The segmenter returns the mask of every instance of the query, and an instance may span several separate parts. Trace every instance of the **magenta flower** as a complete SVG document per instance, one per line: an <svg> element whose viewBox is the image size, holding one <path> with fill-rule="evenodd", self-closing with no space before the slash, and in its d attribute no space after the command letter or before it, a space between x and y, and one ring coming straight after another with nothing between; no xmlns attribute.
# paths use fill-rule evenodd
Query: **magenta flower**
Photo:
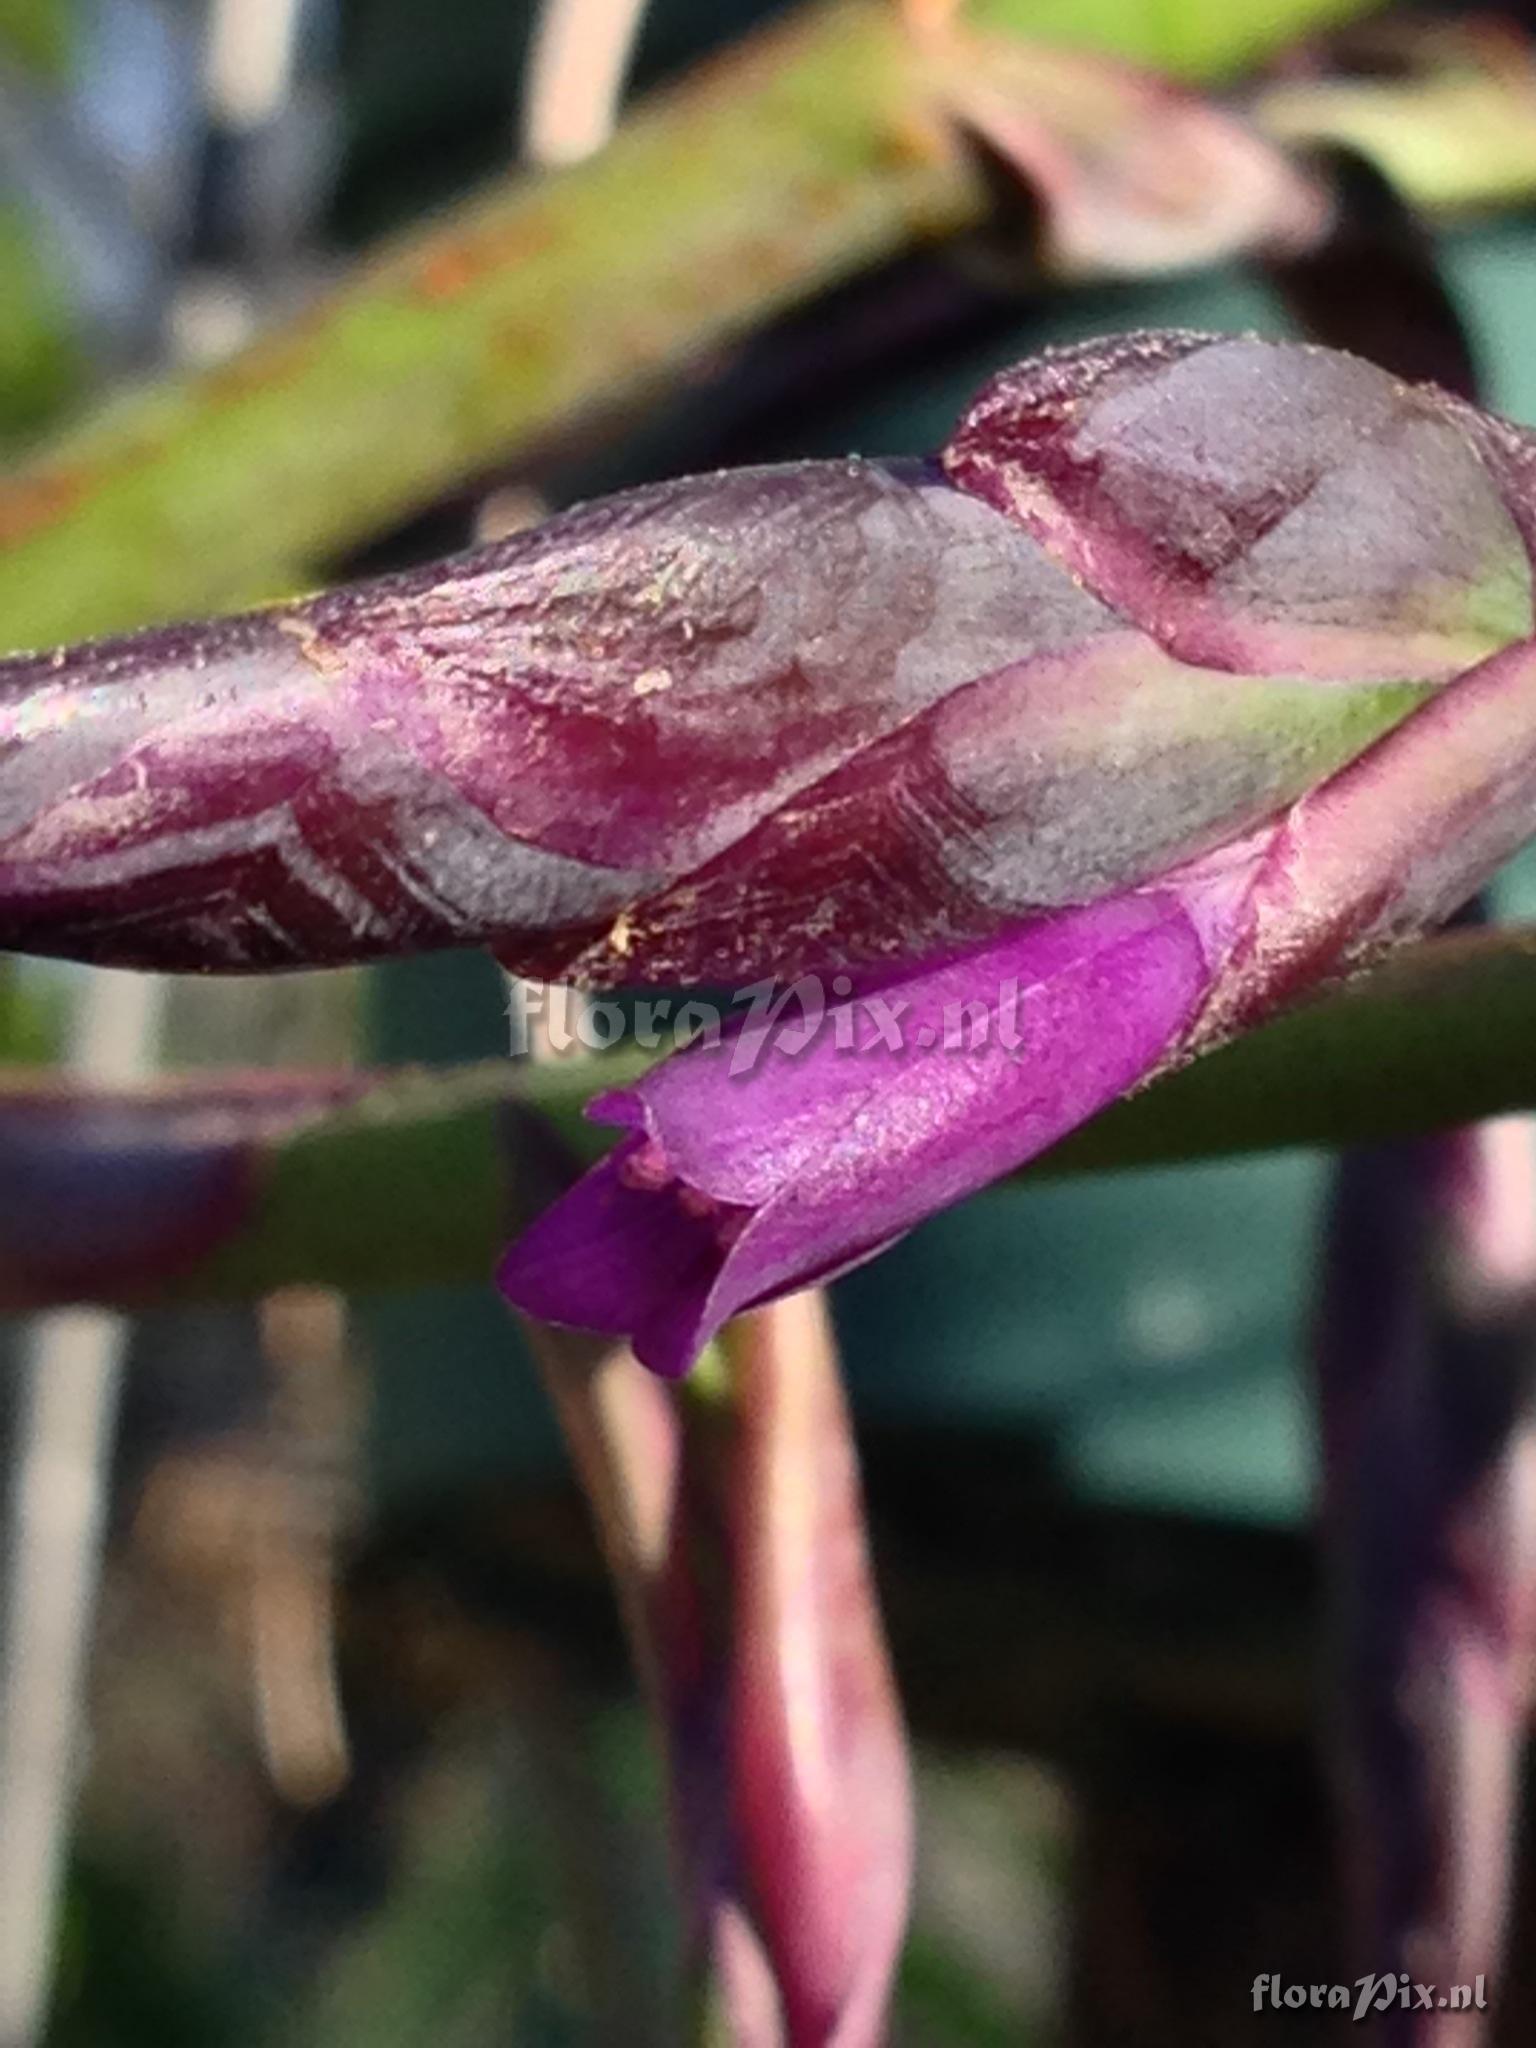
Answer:
<svg viewBox="0 0 1536 2048"><path fill-rule="evenodd" d="M992 1180L1140 1081L1193 1026L1214 973L1230 950L1252 869L1251 858L1226 867L1218 859L1176 886L1124 894L1037 921L1022 932L940 968L917 972L835 1008L809 1045L795 1023L764 1021L713 1048L687 1051L630 1088L598 1098L588 1113L627 1130L614 1152L522 1236L500 1269L503 1289L531 1314L629 1336L642 1360L668 1375L685 1371L706 1339L737 1311L858 1264L928 1214Z"/></svg>

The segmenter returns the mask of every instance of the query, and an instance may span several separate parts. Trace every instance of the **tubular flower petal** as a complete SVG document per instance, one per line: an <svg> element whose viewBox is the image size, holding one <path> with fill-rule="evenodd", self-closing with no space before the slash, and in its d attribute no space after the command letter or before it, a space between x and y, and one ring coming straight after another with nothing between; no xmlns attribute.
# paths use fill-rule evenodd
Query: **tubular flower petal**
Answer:
<svg viewBox="0 0 1536 2048"><path fill-rule="evenodd" d="M707 1338L735 1312L861 1263L923 1217L984 1185L1145 1078L1192 1026L1232 944L1254 866L1253 856L1192 869L1168 884L1039 920L1012 939L833 1006L821 1019L765 1017L714 1047L690 1051L590 1105L590 1113L627 1131L615 1151L521 1237L502 1265L500 1283L517 1305L536 1315L630 1336L641 1359L667 1375L685 1371Z"/></svg>

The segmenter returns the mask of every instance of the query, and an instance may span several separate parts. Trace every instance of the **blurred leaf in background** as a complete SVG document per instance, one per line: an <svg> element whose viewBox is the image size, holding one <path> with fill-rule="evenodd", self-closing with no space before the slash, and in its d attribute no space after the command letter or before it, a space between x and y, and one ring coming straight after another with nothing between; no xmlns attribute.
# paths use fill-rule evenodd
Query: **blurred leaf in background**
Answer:
<svg viewBox="0 0 1536 2048"><path fill-rule="evenodd" d="M1303 37L1365 11L1360 0L1289 0L1283 11L1271 0L1261 4L1233 4L1230 0L1064 0L960 0L966 20L1080 48L1102 50L1180 79L1222 81L1252 66L1284 42L1299 42Z"/></svg>
<svg viewBox="0 0 1536 2048"><path fill-rule="evenodd" d="M31 70L55 76L62 72L69 56L71 37L70 0L0 0L0 54Z"/></svg>
<svg viewBox="0 0 1536 2048"><path fill-rule="evenodd" d="M21 440L60 410L76 385L79 366L75 346L69 334L64 298L38 247L30 220L20 209L0 199L0 455L8 443Z"/></svg>

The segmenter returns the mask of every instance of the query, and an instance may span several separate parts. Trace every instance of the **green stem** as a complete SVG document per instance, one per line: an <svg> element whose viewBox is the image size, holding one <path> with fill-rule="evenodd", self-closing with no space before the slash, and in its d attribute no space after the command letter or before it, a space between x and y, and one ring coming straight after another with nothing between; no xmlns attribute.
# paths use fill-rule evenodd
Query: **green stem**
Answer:
<svg viewBox="0 0 1536 2048"><path fill-rule="evenodd" d="M982 218L988 195L932 113L898 7L875 0L816 0L641 107L603 154L570 171L498 185L376 256L339 292L222 367L127 395L0 482L0 644L33 647L289 593L344 551L445 492L575 428L588 429L677 385L705 353L923 237L950 234ZM1362 10L1360 0L1287 0L1259 11L1198 3L1116 12L1082 29L1076 0L1009 0L986 14L1004 32L1086 41L1170 64L1209 77L1254 60L1324 19Z"/></svg>
<svg viewBox="0 0 1536 2048"><path fill-rule="evenodd" d="M1114 1107L1026 1171L1025 1180L1292 1148L1356 1144L1414 1135L1536 1105L1536 926L1444 937L1411 949L1349 988L1296 1011ZM548 1178L544 1118L587 1160L601 1155L612 1134L583 1120L581 1106L597 1090L634 1077L646 1060L630 1053L540 1066L499 1061L452 1071L387 1075L348 1108L313 1114L286 1135L262 1141L255 1203L239 1232L173 1282L150 1282L154 1298L249 1298L296 1281L367 1290L484 1279L513 1223ZM0 1098L57 1091L57 1081L12 1070ZM156 1098L174 1100L180 1084L167 1083Z"/></svg>
<svg viewBox="0 0 1536 2048"><path fill-rule="evenodd" d="M0 623L10 644L44 644L168 616L222 609L303 580L319 563L533 443L664 391L690 359L924 233L945 233L981 204L958 157L903 127L913 102L908 52L895 17L875 0L827 0L737 49L643 107L599 157L565 172L503 184L463 204L441 222L383 251L334 297L221 368L130 396L0 486Z"/></svg>

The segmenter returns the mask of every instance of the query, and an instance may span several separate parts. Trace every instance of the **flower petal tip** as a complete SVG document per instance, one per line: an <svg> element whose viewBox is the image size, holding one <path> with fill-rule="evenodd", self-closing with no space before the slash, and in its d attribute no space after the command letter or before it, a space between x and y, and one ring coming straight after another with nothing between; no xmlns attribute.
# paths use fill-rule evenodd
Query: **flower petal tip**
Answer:
<svg viewBox="0 0 1536 2048"><path fill-rule="evenodd" d="M495 1275L500 1291L513 1307L540 1320L627 1339L642 1362L665 1378L682 1377L713 1333L708 1309L727 1256L712 1214L687 1203L638 1167L650 1141L636 1131L522 1233L504 1254Z"/></svg>

